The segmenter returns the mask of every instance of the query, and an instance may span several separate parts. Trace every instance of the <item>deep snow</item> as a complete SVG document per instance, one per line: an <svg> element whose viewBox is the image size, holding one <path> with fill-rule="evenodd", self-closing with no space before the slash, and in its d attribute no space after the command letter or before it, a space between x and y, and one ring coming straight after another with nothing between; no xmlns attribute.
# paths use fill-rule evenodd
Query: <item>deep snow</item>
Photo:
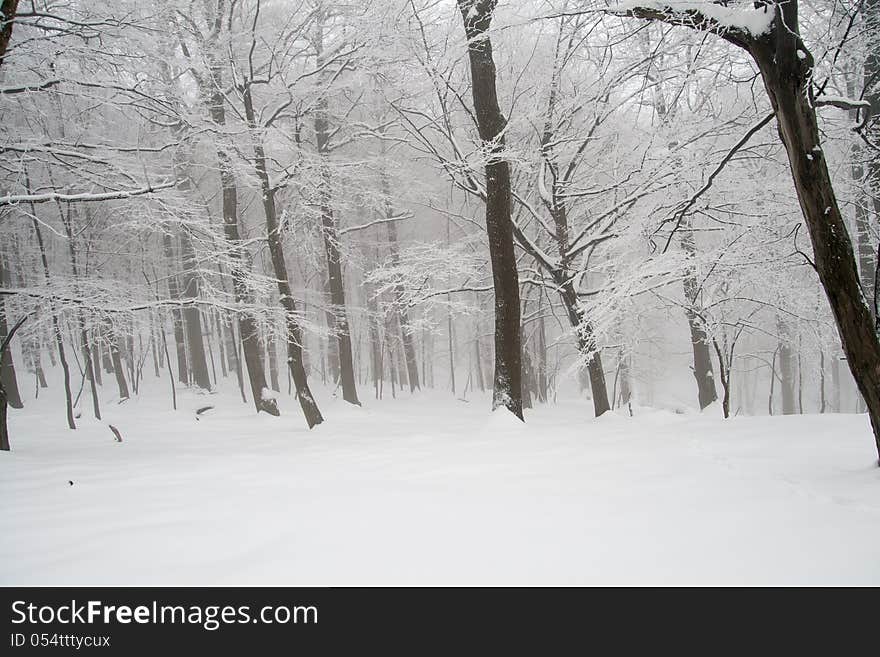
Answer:
<svg viewBox="0 0 880 657"><path fill-rule="evenodd" d="M866 416L836 415L721 419L714 416L638 408L634 418L616 415L593 420L590 402L573 400L528 411L525 426L506 414L489 414L487 398L461 402L439 392L376 403L363 389L364 409L321 395L326 423L309 433L293 399L281 393L282 418L257 415L231 392L209 397L183 392L179 412L168 411L168 393L157 386L150 395L121 405L105 404L105 423L82 418L80 431L66 431L60 400L47 393L11 415L13 452L0 455L0 491L4 557L0 562L0 584L143 585L544 584L880 584L880 474ZM194 410L209 403L218 407L196 420ZM119 427L125 442L115 442L106 422Z"/></svg>

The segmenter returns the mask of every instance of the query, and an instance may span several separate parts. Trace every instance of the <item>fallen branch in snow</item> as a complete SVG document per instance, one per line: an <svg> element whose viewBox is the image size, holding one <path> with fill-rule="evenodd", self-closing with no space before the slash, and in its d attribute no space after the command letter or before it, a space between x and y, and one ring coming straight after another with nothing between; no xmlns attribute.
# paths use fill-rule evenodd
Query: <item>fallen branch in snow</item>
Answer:
<svg viewBox="0 0 880 657"><path fill-rule="evenodd" d="M209 405L207 406L201 407L199 408L195 411L196 415L196 420L200 419L200 415L207 412L208 411L213 409L214 407L213 405Z"/></svg>
<svg viewBox="0 0 880 657"><path fill-rule="evenodd" d="M117 428L113 425L112 424L108 424L109 429L111 430L115 437L115 441L120 443L124 441L123 440L121 434Z"/></svg>

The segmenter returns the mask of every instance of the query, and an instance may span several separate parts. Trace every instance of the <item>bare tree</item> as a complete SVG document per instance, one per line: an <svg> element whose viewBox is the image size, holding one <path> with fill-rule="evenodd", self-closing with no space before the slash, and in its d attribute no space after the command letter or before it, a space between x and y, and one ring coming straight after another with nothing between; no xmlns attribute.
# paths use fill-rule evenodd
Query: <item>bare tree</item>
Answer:
<svg viewBox="0 0 880 657"><path fill-rule="evenodd" d="M478 132L486 150L485 185L486 228L488 236L495 297L495 364L493 398L493 409L503 407L523 420L521 381L522 381L521 318L518 274L514 249L513 226L511 216L511 186L510 165L504 158L506 120L499 107L496 88L496 73L489 31L497 0L457 0L468 41L472 93Z"/></svg>

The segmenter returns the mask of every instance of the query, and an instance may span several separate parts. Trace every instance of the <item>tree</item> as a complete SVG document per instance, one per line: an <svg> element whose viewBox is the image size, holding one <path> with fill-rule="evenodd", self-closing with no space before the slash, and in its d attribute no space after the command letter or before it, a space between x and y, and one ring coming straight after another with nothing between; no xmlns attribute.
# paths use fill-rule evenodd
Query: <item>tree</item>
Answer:
<svg viewBox="0 0 880 657"><path fill-rule="evenodd" d="M511 217L511 189L510 166L504 158L506 118L502 115L497 99L495 67L489 30L497 0L457 0L466 33L471 75L471 84L477 128L486 153L485 176L485 216L493 278L495 298L495 364L493 398L493 409L504 407L523 420L522 404L521 339L519 283L514 247L513 228Z"/></svg>
<svg viewBox="0 0 880 657"><path fill-rule="evenodd" d="M759 2L756 9L738 10L710 3L695 9L693 3L669 0L656 6L649 4L622 7L612 11L625 15L711 32L749 53L757 65L776 118L780 138L787 152L792 177L813 247L814 266L825 291L839 330L842 344L851 371L867 406L874 433L877 450L880 456L880 342L871 311L861 287L851 239L836 199L818 129L816 107L827 103L816 97L813 76L814 58L800 36L797 0L785 0L769 6ZM867 105L846 101L833 101L853 108Z"/></svg>

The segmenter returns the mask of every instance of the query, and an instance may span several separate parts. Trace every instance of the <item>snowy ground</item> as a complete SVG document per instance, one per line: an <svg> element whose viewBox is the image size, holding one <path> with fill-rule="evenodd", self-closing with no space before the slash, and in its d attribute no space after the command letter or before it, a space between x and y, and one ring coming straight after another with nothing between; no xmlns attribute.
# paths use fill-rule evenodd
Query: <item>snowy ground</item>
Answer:
<svg viewBox="0 0 880 657"><path fill-rule="evenodd" d="M106 425L83 419L79 432L66 431L58 400L48 395L11 414L12 453L0 454L0 524L4 538L0 584L291 585L390 584L880 584L880 472L865 416L847 415L720 419L644 409L635 417L612 416L593 420L588 402L571 401L530 411L525 427L503 415L488 413L486 399L464 403L438 393L366 404L361 410L324 398L326 424L309 433L288 397L282 396L283 417L257 416L231 394L207 397L185 393L177 414L166 409L168 399L157 395L106 408L107 419L123 432L124 443L115 443ZM193 411L208 400L219 408L197 422Z"/></svg>

